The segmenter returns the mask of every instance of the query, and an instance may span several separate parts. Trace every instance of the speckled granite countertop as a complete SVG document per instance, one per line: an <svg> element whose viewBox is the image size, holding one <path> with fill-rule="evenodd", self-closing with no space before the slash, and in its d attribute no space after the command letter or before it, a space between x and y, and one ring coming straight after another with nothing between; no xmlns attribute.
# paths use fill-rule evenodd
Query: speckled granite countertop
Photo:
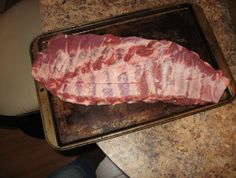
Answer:
<svg viewBox="0 0 236 178"><path fill-rule="evenodd" d="M155 127L130 134L98 143L98 144L111 159L124 171L131 177L143 178L150 177L156 178L157 177L236 177L236 100L232 104L188 117ZM150 7L157 7L175 2L174 0L158 0L160 1L151 0L147 1L143 0L134 0L130 1L120 0L56 0L41 0L41 15L42 29L45 31L72 26L78 25L92 21L109 17L115 15ZM235 36L233 32L227 5L223 0L192 0L191 2L197 3L202 7L207 18L214 32L226 58L234 77L236 77L236 59Z"/></svg>

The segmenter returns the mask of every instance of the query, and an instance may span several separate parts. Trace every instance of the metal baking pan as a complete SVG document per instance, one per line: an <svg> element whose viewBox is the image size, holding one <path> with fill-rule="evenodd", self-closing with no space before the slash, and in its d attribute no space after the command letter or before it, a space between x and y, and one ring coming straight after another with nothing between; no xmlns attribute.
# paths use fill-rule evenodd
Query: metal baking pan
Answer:
<svg viewBox="0 0 236 178"><path fill-rule="evenodd" d="M202 111L221 106L230 102L235 98L235 86L233 78L213 33L209 26L201 8L196 5L184 3L155 9L148 9L136 12L118 16L108 19L76 27L49 32L36 37L31 44L30 49L31 56L33 62L36 53L42 50L47 44L49 38L58 33L72 34L76 33L80 34L84 33L105 34L109 33L120 36L137 36L152 39L165 39L174 41L196 52L216 69L221 69L223 72L231 81L223 96L218 104L210 104L202 106L180 106L158 102L151 104L141 102L134 104L121 104L113 106L89 106L77 105L65 102L50 94L41 84L36 81L36 87L46 138L49 144L55 148L61 150L69 149L80 146L125 134L166 122Z"/></svg>

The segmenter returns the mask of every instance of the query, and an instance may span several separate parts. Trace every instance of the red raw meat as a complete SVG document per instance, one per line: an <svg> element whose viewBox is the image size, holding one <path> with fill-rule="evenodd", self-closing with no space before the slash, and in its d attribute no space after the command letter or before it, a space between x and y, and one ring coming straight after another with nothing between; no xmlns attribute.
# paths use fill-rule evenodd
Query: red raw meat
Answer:
<svg viewBox="0 0 236 178"><path fill-rule="evenodd" d="M37 54L33 64L32 73L35 79L40 82L54 95L65 101L78 104L89 105L113 105L124 102L129 103L133 103L138 101L151 102L161 101L184 105L201 104L209 102L218 103L224 91L229 83L229 79L223 76L222 72L214 69L207 63L200 59L199 55L188 49L173 42L164 40L150 40L137 37L119 37L111 35L96 35L92 34L76 35L68 35L60 34L50 39L47 48Z"/></svg>

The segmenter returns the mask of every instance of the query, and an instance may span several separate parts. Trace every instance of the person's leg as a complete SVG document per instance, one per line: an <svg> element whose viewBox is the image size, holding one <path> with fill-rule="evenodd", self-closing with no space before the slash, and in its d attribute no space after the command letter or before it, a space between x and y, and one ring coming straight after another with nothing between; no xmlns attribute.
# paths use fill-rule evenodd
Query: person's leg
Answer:
<svg viewBox="0 0 236 178"><path fill-rule="evenodd" d="M78 159L69 164L64 167L57 170L50 175L49 174L49 178L96 178L94 167L85 159Z"/></svg>
<svg viewBox="0 0 236 178"><path fill-rule="evenodd" d="M102 160L104 161L101 161L96 170L96 174L97 178L127 178L129 177L116 166L118 165L116 165L107 157L106 157Z"/></svg>
<svg viewBox="0 0 236 178"><path fill-rule="evenodd" d="M96 178L96 170L99 163L104 159L105 155L99 147L95 144L90 144L92 145L85 146L77 150L73 150L76 152L74 153L70 152L70 154L75 154L77 155L77 159L76 160L61 168L53 172L49 177L50 178Z"/></svg>

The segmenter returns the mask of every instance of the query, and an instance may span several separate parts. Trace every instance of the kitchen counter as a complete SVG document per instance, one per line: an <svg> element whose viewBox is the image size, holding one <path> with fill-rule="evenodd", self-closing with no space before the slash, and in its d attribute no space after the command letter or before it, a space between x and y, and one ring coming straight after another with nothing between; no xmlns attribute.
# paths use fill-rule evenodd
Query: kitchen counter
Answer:
<svg viewBox="0 0 236 178"><path fill-rule="evenodd" d="M100 147L121 169L131 177L218 177L236 177L236 100L234 102L225 106L197 114L147 129L98 143ZM95 0L72 0L68 1L64 0L41 0L41 22L43 31L47 31L62 28L79 25L93 21L107 18L112 16L142 9L160 6L170 4L177 1L169 0L162 0L158 1L152 0L147 1L141 0L126 1L124 0ZM198 4L203 8L204 12L226 58L234 77L236 77L236 57L235 34L234 34L227 5L223 0L192 0L191 2Z"/></svg>

